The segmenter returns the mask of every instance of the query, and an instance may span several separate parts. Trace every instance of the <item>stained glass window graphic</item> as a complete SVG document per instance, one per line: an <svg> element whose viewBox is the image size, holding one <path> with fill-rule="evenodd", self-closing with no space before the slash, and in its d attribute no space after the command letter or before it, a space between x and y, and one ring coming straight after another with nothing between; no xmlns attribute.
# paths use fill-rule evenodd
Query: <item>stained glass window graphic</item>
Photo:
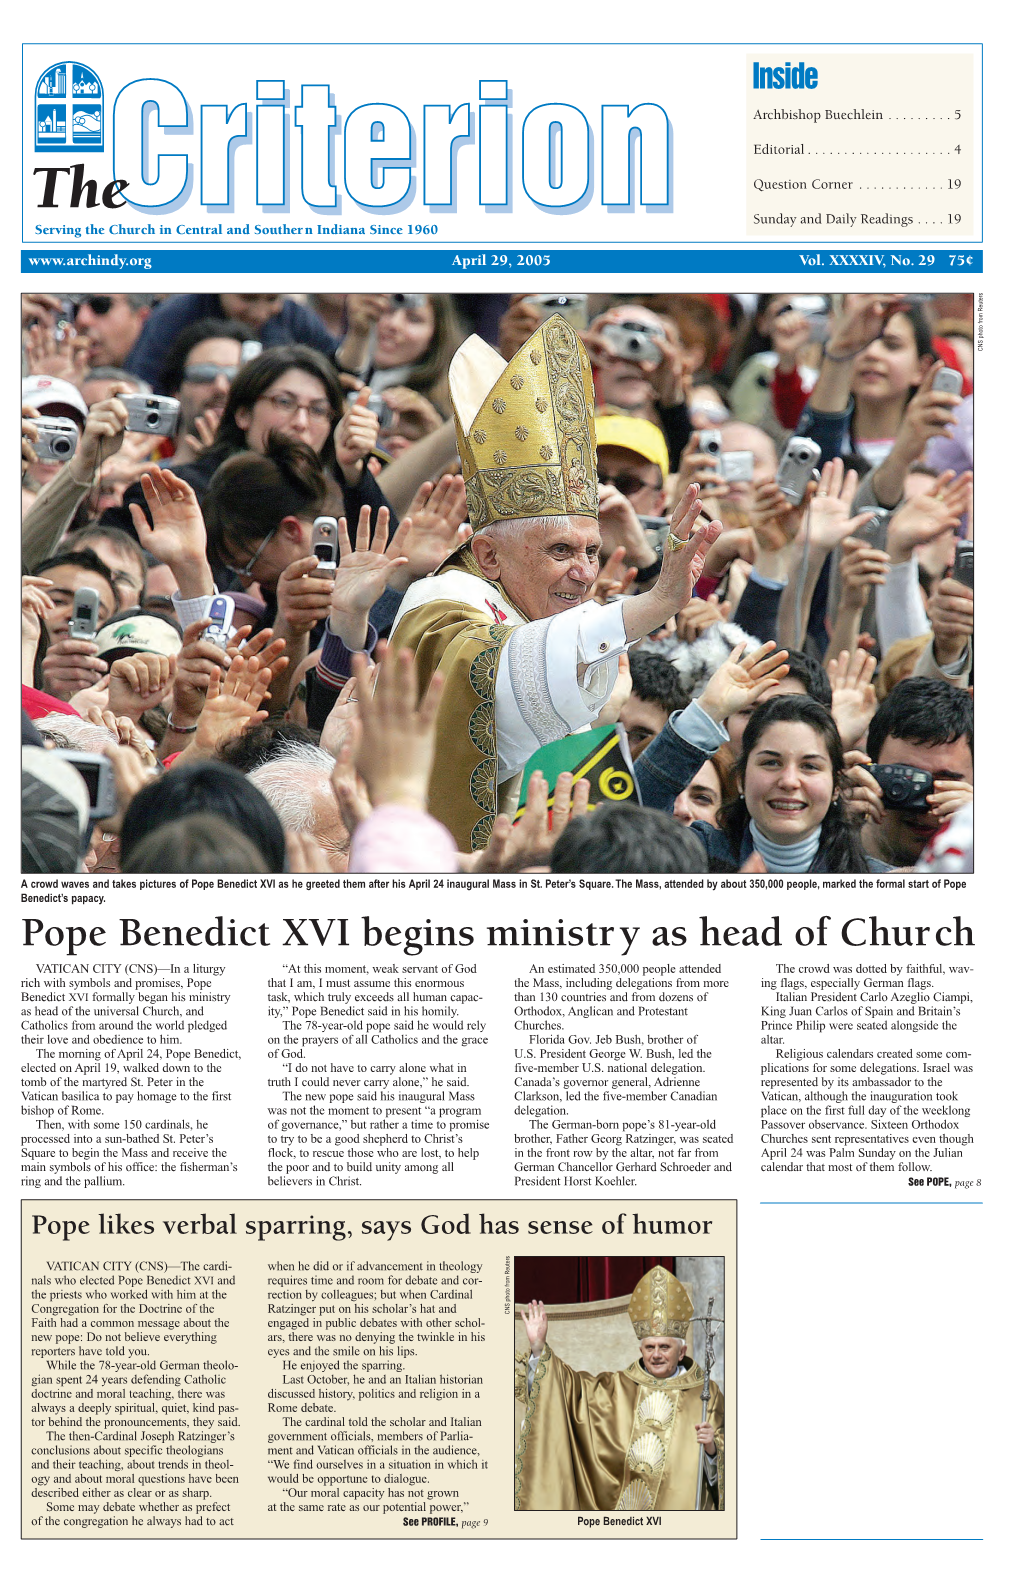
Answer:
<svg viewBox="0 0 1020 1576"><path fill-rule="evenodd" d="M103 87L94 70L79 62L67 61L50 66L38 79L35 95L36 152L86 152L103 150Z"/></svg>

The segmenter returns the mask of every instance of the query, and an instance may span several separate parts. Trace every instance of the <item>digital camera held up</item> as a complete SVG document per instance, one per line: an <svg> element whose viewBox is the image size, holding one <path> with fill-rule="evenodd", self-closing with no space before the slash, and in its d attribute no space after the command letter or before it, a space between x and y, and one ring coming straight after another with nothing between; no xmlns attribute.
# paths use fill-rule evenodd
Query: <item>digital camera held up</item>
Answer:
<svg viewBox="0 0 1020 1576"><path fill-rule="evenodd" d="M319 566L313 573L314 577L333 579L338 567L339 550L338 545L338 522L335 517L319 516L313 523L311 545L312 551L319 562Z"/></svg>
<svg viewBox="0 0 1020 1576"><path fill-rule="evenodd" d="M868 764L866 768L876 779L881 789L884 807L900 811L924 813L929 812L928 797L934 790L934 774L902 763L881 765Z"/></svg>
<svg viewBox="0 0 1020 1576"><path fill-rule="evenodd" d="M77 424L69 418L38 416L33 418L38 435L34 444L37 460L65 462L73 456L77 448L79 433Z"/></svg>
<svg viewBox="0 0 1020 1576"><path fill-rule="evenodd" d="M663 361L663 350L646 323L639 321L607 323L600 330L602 341L612 355L627 360L657 366Z"/></svg>
<svg viewBox="0 0 1020 1576"><path fill-rule="evenodd" d="M776 476L777 486L791 504L798 506L803 500L807 486L817 466L821 455L820 446L811 439L795 434L789 439L779 464Z"/></svg>
<svg viewBox="0 0 1020 1576"><path fill-rule="evenodd" d="M157 436L173 436L177 428L180 410L180 402L170 397L139 394L121 394L120 399L129 412L126 430L132 432L142 432Z"/></svg>
<svg viewBox="0 0 1020 1576"><path fill-rule="evenodd" d="M54 756L65 761L77 770L83 779L89 795L89 827L93 826L95 822L113 816L117 810L117 797L112 764L106 756L97 753L65 749L58 749L53 752Z"/></svg>

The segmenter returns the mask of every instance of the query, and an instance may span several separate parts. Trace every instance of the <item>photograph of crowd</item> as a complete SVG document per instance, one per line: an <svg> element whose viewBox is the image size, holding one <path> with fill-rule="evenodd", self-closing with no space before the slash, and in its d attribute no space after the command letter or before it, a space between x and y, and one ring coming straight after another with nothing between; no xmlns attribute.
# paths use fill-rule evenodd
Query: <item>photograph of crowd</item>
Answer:
<svg viewBox="0 0 1020 1576"><path fill-rule="evenodd" d="M221 294L22 296L22 870L32 873L429 873L481 878L501 873L964 872L973 869L973 299L971 295L821 294Z"/></svg>

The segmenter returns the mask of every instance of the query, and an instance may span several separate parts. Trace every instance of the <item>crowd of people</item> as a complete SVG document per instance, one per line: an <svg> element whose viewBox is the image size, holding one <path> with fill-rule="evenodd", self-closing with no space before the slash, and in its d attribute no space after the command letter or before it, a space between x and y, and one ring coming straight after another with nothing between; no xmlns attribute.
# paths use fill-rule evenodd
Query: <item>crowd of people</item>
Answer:
<svg viewBox="0 0 1020 1576"><path fill-rule="evenodd" d="M22 869L48 873L460 872L835 873L973 869L973 300L968 296L253 294L23 296L22 301Z"/></svg>

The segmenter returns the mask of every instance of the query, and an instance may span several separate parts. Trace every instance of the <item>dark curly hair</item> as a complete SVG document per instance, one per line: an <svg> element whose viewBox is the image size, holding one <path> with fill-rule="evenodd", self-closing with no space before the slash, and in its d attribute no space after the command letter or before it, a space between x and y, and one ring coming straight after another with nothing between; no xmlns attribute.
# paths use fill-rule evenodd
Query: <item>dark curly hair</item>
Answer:
<svg viewBox="0 0 1020 1576"><path fill-rule="evenodd" d="M688 699L687 689L672 663L658 652L636 651L630 657L630 669L634 693L638 699L660 706L668 715L684 707Z"/></svg>

